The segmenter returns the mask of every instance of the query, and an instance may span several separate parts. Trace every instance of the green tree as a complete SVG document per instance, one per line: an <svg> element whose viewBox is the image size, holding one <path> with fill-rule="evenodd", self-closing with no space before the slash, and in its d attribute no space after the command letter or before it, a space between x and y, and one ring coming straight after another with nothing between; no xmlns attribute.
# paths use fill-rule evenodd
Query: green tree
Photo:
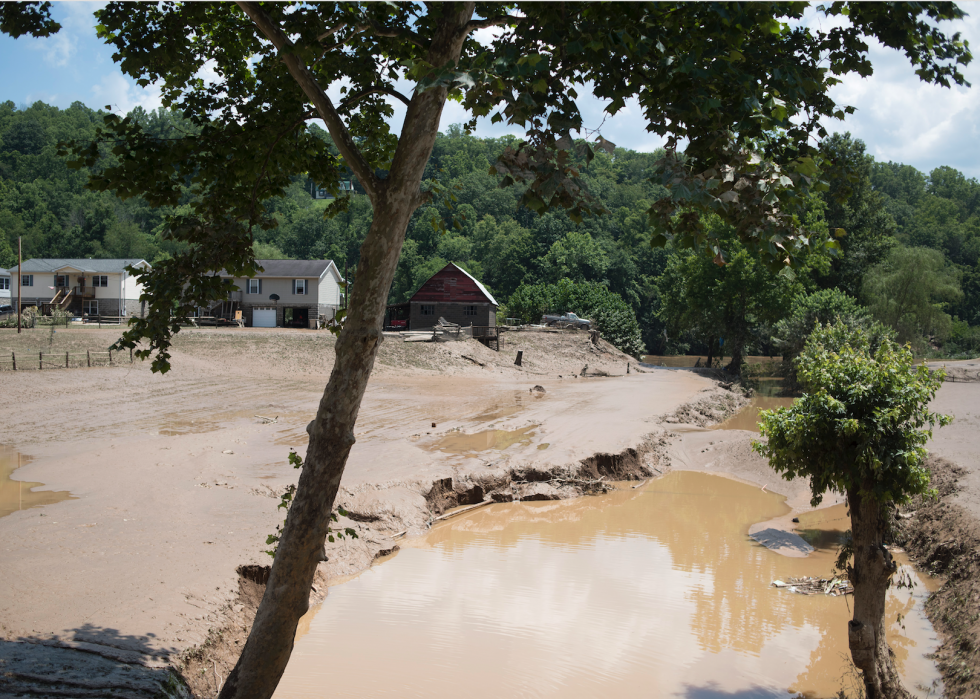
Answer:
<svg viewBox="0 0 980 699"><path fill-rule="evenodd" d="M668 264L667 270L658 281L662 302L658 316L666 323L669 334L676 336L686 333L707 347L710 363L717 354L726 353L732 358L727 370L736 374L740 373L745 348L752 339L753 330L761 327L768 340L767 329L785 315L795 294L802 291L802 285L797 279L774 274L736 240L727 244L729 256L723 265L717 264L710 255L691 251L680 252ZM721 226L716 219L708 223L706 227Z"/></svg>
<svg viewBox="0 0 980 699"><path fill-rule="evenodd" d="M860 293L862 280L868 269L882 260L894 243L895 221L888 212L883 195L874 188L872 182L873 158L865 153L865 144L847 133L833 135L821 142L821 149L825 157L838 164L847 175L830 179L829 188L823 195L825 204L824 217L830 230L841 230L846 233L840 239L841 253L833 259L829 273L820 283L826 288L838 288L855 297Z"/></svg>
<svg viewBox="0 0 980 699"><path fill-rule="evenodd" d="M789 315L778 322L774 329L774 342L783 351L784 359L793 360L801 353L810 335L817 327L837 322L842 323L853 329L860 328L869 333L872 351L886 338L894 339L894 332L881 326L876 327L870 310L860 304L857 300L837 288L798 294L793 300Z"/></svg>
<svg viewBox="0 0 980 699"><path fill-rule="evenodd" d="M949 332L951 317L946 311L948 305L962 298L958 269L948 266L941 251L927 248L910 248L900 247L893 250L883 262L870 270L864 282L863 295L869 308L877 319L895 330L901 342L911 342L921 345L928 335L942 339Z"/></svg>
<svg viewBox="0 0 980 699"><path fill-rule="evenodd" d="M638 358L644 353L638 322L632 308L617 294L601 284L593 282L578 282L565 278L554 284L521 285L509 298L506 307L508 315L519 319L525 323L537 323L545 313L560 314L571 312L592 321L593 326L601 333L602 337L625 353Z"/></svg>
<svg viewBox="0 0 980 699"><path fill-rule="evenodd" d="M792 407L760 412L760 433L767 441L754 441L753 446L785 479L809 478L814 508L828 491L846 494L850 516L852 564L846 569L854 590L854 612L847 631L852 660L862 673L868 699L910 697L898 677L886 640L884 618L886 592L897 566L885 545L889 531L890 505L907 503L912 496L929 492L929 476L923 465L933 425L947 425L952 419L926 409L942 382L942 371L933 377L926 366L913 367L913 353L886 340L872 353L866 333L842 323L816 329L796 363L798 374L806 392Z"/></svg>
<svg viewBox="0 0 980 699"><path fill-rule="evenodd" d="M696 218L680 213L690 207L714 212L736 226L738 239L772 265L792 263L810 241L796 214L814 187L819 187L819 157L810 138L827 134L822 122L854 110L836 104L827 92L847 73L869 74L868 37L906 53L922 79L946 85L965 82L959 68L972 58L965 44L936 28L935 21L964 15L954 4L829 4L822 12L842 18L830 29L801 24L804 4L627 3L616 5L545 3L276 4L239 1L231 3L109 4L97 12L99 35L114 47L120 66L142 86L159 81L164 106L180 110L201 131L180 138L158 139L134 119L108 116L94 143L74 146L75 164L93 168L107 146L119 160L93 173L89 186L157 206L188 207L166 218L166 236L187 246L141 276L149 306L117 346L130 347L147 338L138 355L166 371L172 334L178 330L170 311L209 305L231 290L214 272L223 268L236 277L257 273L252 245L255 230L274 228L278 222L265 203L283 195L300 174L340 195L339 183L350 171L372 204L374 217L362 244L348 314L336 346L336 361L310 433L309 447L265 592L241 657L222 688L221 697L270 697L287 663L329 524L329 517L351 447L358 410L376 357L386 301L414 210L442 194L421 189L446 99L458 99L474 121L483 115L525 131L525 138L492 163L504 186L521 185L520 203L534 213L562 207L575 223L603 209L584 187L572 155L592 160L593 147L570 136L584 127L576 92L588 83L611 115L636 98L651 131L667 136L668 148L655 180L670 191L649 208L659 227L658 242L721 248ZM0 28L8 33L55 32L42 6L3 3ZM399 135L385 121L394 114L387 98L407 104ZM333 144L313 135L305 124L322 118ZM498 26L487 46L474 40L474 31ZM335 104L326 91L343 78L345 93ZM207 63L218 79L208 86L196 76ZM398 90L400 77L413 86L410 96ZM331 210L341 211L352 199L342 195ZM614 146L600 137L595 147L614 153Z"/></svg>

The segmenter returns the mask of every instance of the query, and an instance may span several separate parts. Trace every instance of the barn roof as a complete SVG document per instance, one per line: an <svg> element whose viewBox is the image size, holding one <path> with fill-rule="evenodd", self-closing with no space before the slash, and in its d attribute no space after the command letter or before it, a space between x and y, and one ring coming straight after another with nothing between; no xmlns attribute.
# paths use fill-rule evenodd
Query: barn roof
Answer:
<svg viewBox="0 0 980 699"><path fill-rule="evenodd" d="M451 263L446 267L452 267L459 270L461 272L467 277L473 281L494 306L500 306L484 285L463 269Z"/></svg>
<svg viewBox="0 0 980 699"><path fill-rule="evenodd" d="M426 297L433 292L431 284L437 277L446 273L454 274L457 273L466 277L476 288L485 299L495 306L500 306L484 285L467 272L453 263L449 263L422 284L412 297L409 302L427 302ZM457 297L454 302L471 302L475 299L465 301ZM442 296L441 285L436 293Z"/></svg>

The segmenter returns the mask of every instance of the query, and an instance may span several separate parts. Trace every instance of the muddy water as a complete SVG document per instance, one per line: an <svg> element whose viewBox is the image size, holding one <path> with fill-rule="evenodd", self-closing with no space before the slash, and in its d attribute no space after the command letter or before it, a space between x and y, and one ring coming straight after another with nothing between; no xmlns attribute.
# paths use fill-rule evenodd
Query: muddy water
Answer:
<svg viewBox="0 0 980 699"><path fill-rule="evenodd" d="M31 460L11 448L0 446L0 517L6 516L17 511L55 503L68 499L76 499L67 491L36 491L32 489L46 485L42 483L15 480L11 478L11 474L23 465L27 464Z"/></svg>
<svg viewBox="0 0 980 699"><path fill-rule="evenodd" d="M346 697L533 697L658 696L829 697L836 693L846 672L848 598L797 595L770 587L772 579L830 573L834 551L824 548L804 559L784 558L754 543L746 534L749 524L789 512L781 497L725 478L702 473L674 472L641 488L567 501L493 505L437 525L425 538L407 544L396 556L348 583L331 588L327 601L303 619L294 653L275 697L282 699L328 695ZM918 598L899 591L888 600L889 637L907 685L930 686L939 675L923 655L936 648ZM895 621L904 615L904 631Z"/></svg>
<svg viewBox="0 0 980 699"><path fill-rule="evenodd" d="M646 355L641 358L644 363L651 364L656 366L677 367L694 367L700 358L702 368L706 365L707 360L707 356L679 355L666 356L654 355ZM743 361L748 364L760 364L772 361L778 362L782 359L779 357L772 358L767 356L750 356L748 357L743 357ZM718 367L726 365L730 361L730 357L723 358L719 364L719 358L715 357L712 365Z"/></svg>
<svg viewBox="0 0 980 699"><path fill-rule="evenodd" d="M460 433L451 433L427 448L455 454L468 454L491 450L503 451L516 444L524 446L529 445L536 433L532 431L540 425L533 425L515 430L485 430L471 434Z"/></svg>
<svg viewBox="0 0 980 699"><path fill-rule="evenodd" d="M783 382L778 379L761 379L753 382L754 395L750 404L722 423L709 427L709 429L759 431L758 418L760 411L783 407L791 407L795 398L790 396L783 395Z"/></svg>

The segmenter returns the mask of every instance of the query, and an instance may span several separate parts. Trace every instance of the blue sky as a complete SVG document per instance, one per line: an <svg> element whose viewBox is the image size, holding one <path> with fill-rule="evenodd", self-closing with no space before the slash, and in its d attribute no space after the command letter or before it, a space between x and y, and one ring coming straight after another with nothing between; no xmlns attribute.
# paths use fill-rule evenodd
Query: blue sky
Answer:
<svg viewBox="0 0 980 699"><path fill-rule="evenodd" d="M828 122L829 131L848 131L865 142L869 153L882 162L890 160L910 164L927 173L939 165L949 165L980 179L980 3L961 3L961 7L974 15L946 26L947 32L960 31L979 56L965 71L974 88L942 88L920 83L904 55L873 44L871 52L876 74L866 79L851 75L834 90L833 97L840 102L853 105L859 110L844 122ZM112 60L112 50L95 37L93 12L101 3L77 2L54 2L53 15L64 26L60 33L47 39L20 38L16 40L0 34L0 101L12 101L18 106L41 101L64 108L76 100L96 109L112 104L113 111L125 112L138 105L151 110L160 105L159 91L152 87L143 90L121 72ZM587 128L594 129L602 124L601 135L621 146L644 152L661 146L658 136L647 133L639 108L634 102L603 123L602 103L590 97L580 101ZM444 112L442 127L467 120L459 104L450 102ZM477 136L499 136L514 130L484 120L477 129ZM803 21L828 23L811 11ZM402 104L394 101L397 121L405 113Z"/></svg>

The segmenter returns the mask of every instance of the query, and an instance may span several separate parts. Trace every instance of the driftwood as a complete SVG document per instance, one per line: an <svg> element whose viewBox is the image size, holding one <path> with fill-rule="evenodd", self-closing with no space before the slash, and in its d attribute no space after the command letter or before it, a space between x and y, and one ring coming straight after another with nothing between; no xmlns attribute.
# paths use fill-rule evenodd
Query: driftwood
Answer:
<svg viewBox="0 0 980 699"><path fill-rule="evenodd" d="M486 364L466 355L461 355L462 358L470 361L480 366L485 368Z"/></svg>
<svg viewBox="0 0 980 699"><path fill-rule="evenodd" d="M811 595L822 594L832 596L837 596L853 594L853 587L848 580L836 577L830 579L824 578L802 577L800 578L789 578L785 581L776 580L771 583L771 587L785 588L790 592L798 594Z"/></svg>
<svg viewBox="0 0 980 699"><path fill-rule="evenodd" d="M272 417L263 416L259 415L254 415L254 417L264 420L266 422L263 424L268 424L277 423L278 419L278 416Z"/></svg>

